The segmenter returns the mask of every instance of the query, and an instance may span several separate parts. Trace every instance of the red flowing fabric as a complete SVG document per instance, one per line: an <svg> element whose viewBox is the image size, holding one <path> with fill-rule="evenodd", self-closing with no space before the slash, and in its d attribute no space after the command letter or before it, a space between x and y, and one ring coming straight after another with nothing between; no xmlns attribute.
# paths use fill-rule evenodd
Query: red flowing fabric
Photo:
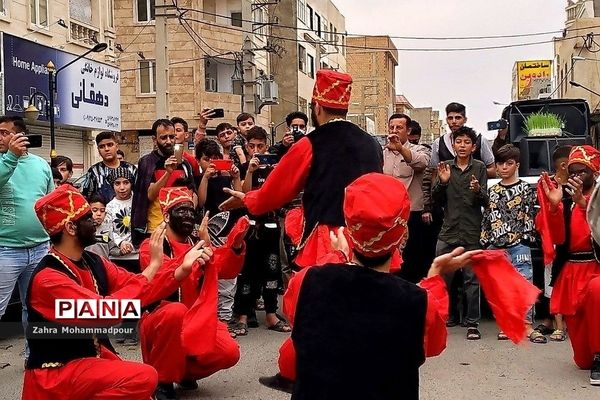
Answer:
<svg viewBox="0 0 600 400"><path fill-rule="evenodd" d="M185 314L181 336L183 347L188 355L200 357L210 354L214 351L217 338L217 313L218 291L218 269L216 263L210 262L206 265L201 292L197 299Z"/></svg>
<svg viewBox="0 0 600 400"><path fill-rule="evenodd" d="M555 252L554 243L561 243L564 241L564 231L560 231L560 227L554 226L555 231L554 235L557 239L553 239L553 234L551 229L550 204L545 194L541 182L542 178L538 181L537 190L537 197L540 208L535 218L535 225L541 237L544 265L548 265L551 264L555 257ZM548 178L545 180L549 187L558 187L555 181ZM562 213L562 202L559 207ZM562 240L560 240L561 235L563 236Z"/></svg>
<svg viewBox="0 0 600 400"><path fill-rule="evenodd" d="M526 336L525 318L527 312L536 301L541 291L521 276L512 264L503 250L487 250L472 258L472 267L481 285L499 327L516 345Z"/></svg>
<svg viewBox="0 0 600 400"><path fill-rule="evenodd" d="M237 221L228 235L226 244L224 246L214 249L214 260L219 260L219 264L218 279L235 279L239 274L243 266L243 262L237 262L232 258L235 258L232 253L233 246L242 239L246 233L249 226L249 221L248 217L244 216Z"/></svg>
<svg viewBox="0 0 600 400"><path fill-rule="evenodd" d="M303 228L304 218L303 208L299 207L290 210L286 213L284 221L285 232L295 246L299 245L302 237L302 232Z"/></svg>

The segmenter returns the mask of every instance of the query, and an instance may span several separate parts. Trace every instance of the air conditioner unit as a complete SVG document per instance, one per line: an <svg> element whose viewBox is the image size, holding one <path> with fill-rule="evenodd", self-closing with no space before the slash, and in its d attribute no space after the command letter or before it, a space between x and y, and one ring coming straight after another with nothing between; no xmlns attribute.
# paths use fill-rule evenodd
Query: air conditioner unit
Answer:
<svg viewBox="0 0 600 400"><path fill-rule="evenodd" d="M272 80L264 80L261 84L261 101L268 103L278 103L278 84Z"/></svg>
<svg viewBox="0 0 600 400"><path fill-rule="evenodd" d="M206 78L205 81L205 90L208 92L216 92L217 90L217 82L215 78Z"/></svg>

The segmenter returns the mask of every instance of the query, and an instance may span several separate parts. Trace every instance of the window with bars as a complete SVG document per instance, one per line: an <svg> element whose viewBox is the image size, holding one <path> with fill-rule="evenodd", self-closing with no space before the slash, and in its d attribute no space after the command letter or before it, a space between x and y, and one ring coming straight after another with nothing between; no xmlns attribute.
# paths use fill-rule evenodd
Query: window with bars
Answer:
<svg viewBox="0 0 600 400"><path fill-rule="evenodd" d="M43 27L48 27L48 0L30 0L30 22L35 25Z"/></svg>
<svg viewBox="0 0 600 400"><path fill-rule="evenodd" d="M298 58L299 64L299 70L303 72L306 72L306 65L307 55L305 47L301 45L299 45Z"/></svg>
<svg viewBox="0 0 600 400"><path fill-rule="evenodd" d="M156 62L152 60L145 60L143 61L139 61L139 85L140 93L145 94L152 94L156 93Z"/></svg>
<svg viewBox="0 0 600 400"><path fill-rule="evenodd" d="M151 21L155 19L155 0L136 0L137 4L137 22L147 22Z"/></svg>

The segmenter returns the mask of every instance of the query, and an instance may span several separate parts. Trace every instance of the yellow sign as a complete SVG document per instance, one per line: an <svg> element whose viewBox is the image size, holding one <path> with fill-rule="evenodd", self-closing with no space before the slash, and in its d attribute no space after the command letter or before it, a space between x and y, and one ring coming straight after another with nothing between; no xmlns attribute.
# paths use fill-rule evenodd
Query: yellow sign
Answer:
<svg viewBox="0 0 600 400"><path fill-rule="evenodd" d="M518 100L533 99L537 99L540 91L546 88L551 82L551 68L552 62L549 60L536 60L534 61L519 61L516 66L517 70L516 77L518 81Z"/></svg>

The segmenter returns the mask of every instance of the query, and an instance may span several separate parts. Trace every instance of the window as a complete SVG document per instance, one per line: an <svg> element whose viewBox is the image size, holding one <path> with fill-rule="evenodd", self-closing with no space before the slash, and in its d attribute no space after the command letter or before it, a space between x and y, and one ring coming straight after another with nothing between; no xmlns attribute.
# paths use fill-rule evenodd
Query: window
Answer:
<svg viewBox="0 0 600 400"><path fill-rule="evenodd" d="M317 34L320 38L322 33L321 28L321 16L315 13L315 25L313 29Z"/></svg>
<svg viewBox="0 0 600 400"><path fill-rule="evenodd" d="M335 28L331 23L330 28L330 35L334 35L332 39L334 44L335 49L338 50L338 46L339 40L337 32L337 28Z"/></svg>
<svg viewBox="0 0 600 400"><path fill-rule="evenodd" d="M156 62L154 61L145 60L145 61L139 61L140 93L145 94L151 94L156 93Z"/></svg>
<svg viewBox="0 0 600 400"><path fill-rule="evenodd" d="M114 9L113 0L107 0L106 5L107 3L107 11L106 9L107 15L107 26L110 28L114 28Z"/></svg>
<svg viewBox="0 0 600 400"><path fill-rule="evenodd" d="M312 31L314 28L314 12L311 6L307 5L307 10L308 26Z"/></svg>
<svg viewBox="0 0 600 400"><path fill-rule="evenodd" d="M310 55L307 55L307 69L308 75L309 77L314 79L315 75L315 68L314 61L314 57Z"/></svg>
<svg viewBox="0 0 600 400"><path fill-rule="evenodd" d="M137 0L137 22L147 22L151 21L155 19L155 0Z"/></svg>
<svg viewBox="0 0 600 400"><path fill-rule="evenodd" d="M328 21L324 18L322 18L322 32L323 36L322 36L325 41L327 41L329 40L328 27Z"/></svg>
<svg viewBox="0 0 600 400"><path fill-rule="evenodd" d="M232 12L230 13L231 19L231 25L234 26L238 27L242 27L243 22L242 13L240 12Z"/></svg>
<svg viewBox="0 0 600 400"><path fill-rule="evenodd" d="M257 38L264 41L267 31L268 15L266 15L266 11L262 8L258 8L252 11L254 24L253 27L253 32L255 33Z"/></svg>
<svg viewBox="0 0 600 400"><path fill-rule="evenodd" d="M43 27L48 27L48 0L30 0L30 13L31 23Z"/></svg>
<svg viewBox="0 0 600 400"><path fill-rule="evenodd" d="M299 63L299 70L303 72L306 72L306 61L307 57L306 50L302 45L299 45L298 57Z"/></svg>
<svg viewBox="0 0 600 400"><path fill-rule="evenodd" d="M305 0L298 0L297 4L298 10L297 9L298 18L301 22L306 23L306 7Z"/></svg>
<svg viewBox="0 0 600 400"><path fill-rule="evenodd" d="M5 2L5 0L0 0L0 15L7 15L6 7Z"/></svg>

